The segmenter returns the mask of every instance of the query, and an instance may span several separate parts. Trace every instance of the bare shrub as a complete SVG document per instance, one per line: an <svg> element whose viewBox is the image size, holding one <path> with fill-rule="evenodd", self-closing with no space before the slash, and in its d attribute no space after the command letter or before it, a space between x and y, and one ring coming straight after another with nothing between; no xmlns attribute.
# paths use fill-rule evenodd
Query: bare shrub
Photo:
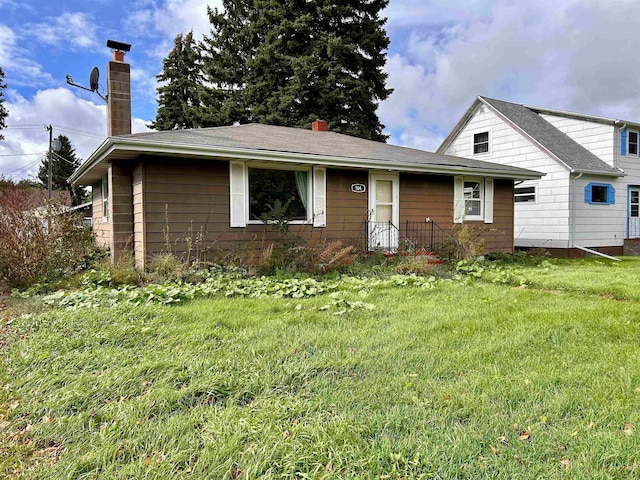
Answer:
<svg viewBox="0 0 640 480"><path fill-rule="evenodd" d="M33 195L27 190L12 186L5 186L0 193L0 278L4 278L10 286L25 287L37 281L49 281L85 268L96 249L90 229L84 226L81 215L72 214L62 202L50 202L40 206L34 206Z"/></svg>
<svg viewBox="0 0 640 480"><path fill-rule="evenodd" d="M313 259L312 266L315 269L323 273L339 270L350 265L357 257L354 251L356 246L350 245L345 247L340 240L326 243L322 249L318 248L316 254Z"/></svg>

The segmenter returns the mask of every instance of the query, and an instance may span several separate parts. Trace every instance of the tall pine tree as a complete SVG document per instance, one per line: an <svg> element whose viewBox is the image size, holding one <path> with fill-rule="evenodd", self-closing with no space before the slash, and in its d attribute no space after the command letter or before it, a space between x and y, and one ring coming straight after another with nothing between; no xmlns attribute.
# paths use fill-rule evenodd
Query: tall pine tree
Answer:
<svg viewBox="0 0 640 480"><path fill-rule="evenodd" d="M173 49L163 61L163 71L157 78L162 84L157 90L159 98L159 106L156 118L149 126L158 130L167 130L203 127L203 83L199 49L193 37L193 33L191 30L185 37L181 34L176 36Z"/></svg>
<svg viewBox="0 0 640 480"><path fill-rule="evenodd" d="M69 139L65 135L60 135L56 138L60 141L60 148L53 152L52 169L52 189L69 191L73 205L79 205L86 199L86 192L84 188L80 187L72 187L68 180L81 163L81 159L77 158L73 147ZM42 185L46 188L48 185L48 158L42 161L38 170L37 178Z"/></svg>
<svg viewBox="0 0 640 480"><path fill-rule="evenodd" d="M4 105L5 101L4 92L7 86L4 81L5 74L1 66L0 68L0 130L4 129L6 126L5 120L8 115L8 111ZM4 140L4 136L0 133L0 140Z"/></svg>
<svg viewBox="0 0 640 480"><path fill-rule="evenodd" d="M212 30L201 42L202 66L206 88L203 98L206 112L202 117L202 126L229 125L235 122L252 122L306 128L317 118L329 121L330 130L373 140L384 141L383 127L376 114L378 103L388 97L392 90L386 88L387 73L383 72L389 40L384 27L386 19L380 18L380 12L389 4L387 0L223 0L223 10L208 10ZM159 112L166 104L161 101Z"/></svg>

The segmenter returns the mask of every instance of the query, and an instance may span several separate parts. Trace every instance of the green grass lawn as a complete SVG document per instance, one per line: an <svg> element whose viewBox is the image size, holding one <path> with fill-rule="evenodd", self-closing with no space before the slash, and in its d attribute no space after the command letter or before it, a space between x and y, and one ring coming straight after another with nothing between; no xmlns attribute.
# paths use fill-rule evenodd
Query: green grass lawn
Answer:
<svg viewBox="0 0 640 480"><path fill-rule="evenodd" d="M50 479L121 478L386 478L640 478L640 303L633 286L640 285L640 262L627 259L619 266L594 261L554 262L557 268L525 268L529 289L483 283L440 282L432 289L386 287L344 294L376 306L375 310L360 308L335 316L336 309L320 310L328 301L327 295L304 300L262 298L197 300L181 306L66 312L54 309L43 315L17 318L4 329L10 345L4 349L6 369L0 401L0 475Z"/></svg>

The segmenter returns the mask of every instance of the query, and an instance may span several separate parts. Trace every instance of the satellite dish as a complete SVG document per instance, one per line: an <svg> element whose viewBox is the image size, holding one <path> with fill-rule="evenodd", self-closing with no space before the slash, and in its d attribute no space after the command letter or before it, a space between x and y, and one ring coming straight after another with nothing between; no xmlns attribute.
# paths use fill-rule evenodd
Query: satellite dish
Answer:
<svg viewBox="0 0 640 480"><path fill-rule="evenodd" d="M74 82L71 75L66 75L66 83L73 86L78 88L96 93L103 101L107 102L107 97L102 94L98 91L99 87L99 71L97 67L94 67L90 73L90 88L85 87Z"/></svg>
<svg viewBox="0 0 640 480"><path fill-rule="evenodd" d="M99 70L97 67L93 67L93 68L90 73L90 90L95 92L98 90L99 86Z"/></svg>

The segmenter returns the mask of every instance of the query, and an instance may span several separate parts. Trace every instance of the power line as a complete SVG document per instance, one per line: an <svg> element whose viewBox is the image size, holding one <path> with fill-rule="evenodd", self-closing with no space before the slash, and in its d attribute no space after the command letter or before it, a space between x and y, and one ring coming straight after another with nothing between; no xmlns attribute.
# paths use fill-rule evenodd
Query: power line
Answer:
<svg viewBox="0 0 640 480"><path fill-rule="evenodd" d="M59 159L64 161L70 164L75 166L76 165L75 162L72 161L58 154L54 151L52 151L52 154Z"/></svg>
<svg viewBox="0 0 640 480"><path fill-rule="evenodd" d="M55 128L62 131L79 135L101 139L107 138L105 137L107 136L102 136L88 132L86 132L66 127L58 127L54 125Z"/></svg>
<svg viewBox="0 0 640 480"><path fill-rule="evenodd" d="M42 155L43 153L44 152L39 152L37 153L30 153L12 154L0 154L0 157L6 157L25 156L29 156Z"/></svg>
<svg viewBox="0 0 640 480"><path fill-rule="evenodd" d="M35 161L31 163L11 171L4 174L2 175L11 176L15 176L25 172L27 170L43 160L43 158L40 158Z"/></svg>

